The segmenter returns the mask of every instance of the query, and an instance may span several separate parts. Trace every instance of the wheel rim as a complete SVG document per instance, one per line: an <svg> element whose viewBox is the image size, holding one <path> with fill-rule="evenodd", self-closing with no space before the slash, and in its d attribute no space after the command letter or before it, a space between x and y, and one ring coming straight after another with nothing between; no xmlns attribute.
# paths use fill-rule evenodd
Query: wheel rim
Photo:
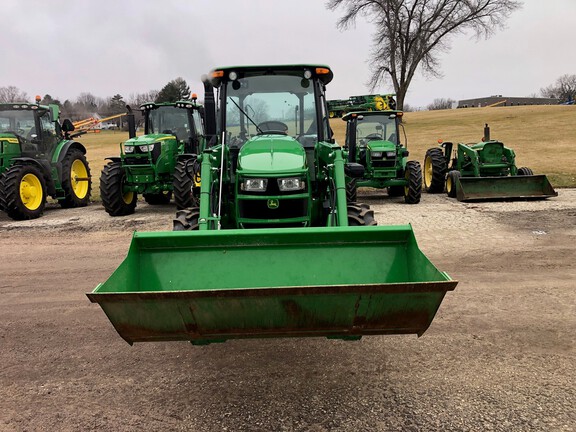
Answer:
<svg viewBox="0 0 576 432"><path fill-rule="evenodd" d="M452 191L452 180L451 176L448 176L446 180L446 190L449 195Z"/></svg>
<svg viewBox="0 0 576 432"><path fill-rule="evenodd" d="M123 201L127 204L131 204L134 198L134 193L133 191L129 191L124 193L123 192L122 197Z"/></svg>
<svg viewBox="0 0 576 432"><path fill-rule="evenodd" d="M88 172L86 167L80 159L75 159L71 167L70 173L70 177L72 189L75 195L80 199L85 198L88 193L89 187L88 176Z"/></svg>
<svg viewBox="0 0 576 432"><path fill-rule="evenodd" d="M430 157L426 157L428 158L425 158L424 171L424 183L425 187L429 188L431 184L431 181L433 172L432 161Z"/></svg>
<svg viewBox="0 0 576 432"><path fill-rule="evenodd" d="M405 174L406 184L404 187L404 196L408 196L410 188L409 189L410 181L410 171L408 170L406 170Z"/></svg>
<svg viewBox="0 0 576 432"><path fill-rule="evenodd" d="M19 189L21 201L26 208L31 211L37 210L41 205L43 201L43 194L42 185L39 178L33 174L26 174L21 180Z"/></svg>

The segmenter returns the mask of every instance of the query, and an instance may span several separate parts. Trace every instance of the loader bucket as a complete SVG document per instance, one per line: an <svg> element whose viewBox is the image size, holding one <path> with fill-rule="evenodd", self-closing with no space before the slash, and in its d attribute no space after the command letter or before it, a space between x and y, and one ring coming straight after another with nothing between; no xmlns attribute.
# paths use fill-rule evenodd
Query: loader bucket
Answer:
<svg viewBox="0 0 576 432"><path fill-rule="evenodd" d="M359 339L362 335L385 334L423 334L429 326L447 291L454 289L457 283L446 274L437 270L417 246L411 226L307 228L135 233L127 257L109 279L87 295L91 301L100 304L117 331L127 342L185 340L198 345L238 338L325 336L330 338Z"/></svg>
<svg viewBox="0 0 576 432"><path fill-rule="evenodd" d="M518 176L494 177L460 177L456 185L456 194L458 201L474 201L487 200L510 199L543 199L556 196L558 195L550 183L545 175Z"/></svg>

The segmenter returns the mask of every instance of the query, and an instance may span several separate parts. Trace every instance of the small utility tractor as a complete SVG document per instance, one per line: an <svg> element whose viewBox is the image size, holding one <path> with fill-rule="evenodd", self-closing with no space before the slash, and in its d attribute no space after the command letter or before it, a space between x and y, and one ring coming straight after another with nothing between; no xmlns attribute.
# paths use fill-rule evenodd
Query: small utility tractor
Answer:
<svg viewBox="0 0 576 432"><path fill-rule="evenodd" d="M121 216L131 214L135 211L138 194L142 194L146 202L153 205L168 204L174 193L174 200L178 208L186 208L196 203L195 190L199 193L199 169L196 163L196 156L202 149L204 144L202 115L203 107L196 103L196 98L194 94L191 101L184 100L173 103L147 103L140 106L144 119L144 135L136 137L134 115L128 106L129 139L120 145L120 157L109 157L110 162L103 169L100 179L100 193L104 208L112 216Z"/></svg>
<svg viewBox="0 0 576 432"><path fill-rule="evenodd" d="M456 282L435 268L418 248L410 226L375 226L372 210L365 204L347 203L344 177L363 176L363 166L345 160L341 147L335 143L329 126L325 90L333 75L330 67L318 65L279 65L217 68L205 82L205 95L207 146L198 159L201 165L200 206L177 211L173 232L135 233L128 256L110 278L88 295L91 301L99 303L121 336L129 343L140 341L185 340L200 344L243 338L320 336L353 340L373 334L423 333L429 326L446 292L455 288ZM218 111L215 110L214 86L218 95Z"/></svg>
<svg viewBox="0 0 576 432"><path fill-rule="evenodd" d="M501 199L542 199L558 195L555 191L545 175L534 175L531 169L524 167L516 168L514 151L499 141L490 139L490 129L486 123L482 142L470 144L459 143L453 151L453 142L440 142L440 147L431 148L426 153L424 165L424 188L429 193L440 193L445 191L449 197L456 198L460 201L467 201Z"/></svg>
<svg viewBox="0 0 576 432"><path fill-rule="evenodd" d="M0 104L0 208L10 217L16 220L38 219L43 213L48 195L57 200L62 208L80 207L88 205L91 191L91 179L89 166L86 157L86 147L73 139L82 133L73 133L74 127L70 120L66 119L60 125L58 105L40 105L40 98L36 96L36 103L8 103Z"/></svg>
<svg viewBox="0 0 576 432"><path fill-rule="evenodd" d="M386 94L384 95L369 95L351 96L347 99L343 100L327 100L328 106L329 117L332 118L336 117L339 118L350 112L359 111L388 111L396 109L396 101L393 94Z"/></svg>
<svg viewBox="0 0 576 432"><path fill-rule="evenodd" d="M409 150L401 142L399 131L403 126L400 120L403 114L401 111L368 111L350 113L344 116L343 120L347 122L345 147L348 151L348 160L362 165L365 169L362 178L349 178L347 182L347 196L350 201L357 201L357 187L387 188L388 196L403 196L406 203L415 204L420 202L422 185L422 173L420 163L416 161L408 161ZM404 142L408 141L404 133Z"/></svg>

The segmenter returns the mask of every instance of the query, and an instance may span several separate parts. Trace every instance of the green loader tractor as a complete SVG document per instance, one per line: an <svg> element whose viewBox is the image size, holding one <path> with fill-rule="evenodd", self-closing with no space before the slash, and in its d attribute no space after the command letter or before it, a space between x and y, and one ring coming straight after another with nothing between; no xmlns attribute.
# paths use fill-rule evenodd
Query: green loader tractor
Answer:
<svg viewBox="0 0 576 432"><path fill-rule="evenodd" d="M511 199L542 199L557 196L557 192L553 188L545 175L534 175L532 169L525 167L517 168L515 162L515 152L500 141L490 139L490 129L486 123L484 130L484 137L480 143L470 144L459 143L453 152L453 142L441 142L439 147L429 149L426 153L424 165L424 187L427 193L440 193L445 191L449 197L456 198L460 201L473 201Z"/></svg>
<svg viewBox="0 0 576 432"><path fill-rule="evenodd" d="M147 103L140 106L144 119L144 135L136 137L134 115L128 106L129 139L120 145L120 157L109 157L110 162L103 168L100 179L100 192L104 209L112 216L122 216L134 213L137 203L138 194L142 194L146 202L153 205L168 204L173 196L178 208L185 208L195 204L194 191L199 192L199 167L196 162L196 156L204 147L203 128L203 107L196 103L196 97L190 101L184 100L173 103Z"/></svg>
<svg viewBox="0 0 576 432"><path fill-rule="evenodd" d="M349 178L347 182L347 194L349 201L357 201L357 187L386 188L389 196L404 196L405 203L412 204L420 203L422 184L422 171L419 161L408 161L409 153L406 146L401 143L399 131L403 126L401 122L402 111L367 111L350 113L342 117L346 124L346 142L345 147L348 151L348 161L361 164L365 168L363 178ZM404 141L407 141L404 133Z"/></svg>
<svg viewBox="0 0 576 432"><path fill-rule="evenodd" d="M109 279L87 296L101 306L121 337L128 342L182 340L200 345L232 339L320 336L350 340L377 334L422 334L428 328L447 291L453 290L457 282L435 268L418 248L410 226L375 226L372 212L367 205L346 202L345 176L362 176L363 166L345 160L342 148L333 141L324 90L333 77L330 67L318 65L235 66L217 69L204 81L207 145L198 159L201 166L200 206L177 211L172 232L135 233L127 258Z"/></svg>
<svg viewBox="0 0 576 432"><path fill-rule="evenodd" d="M64 208L80 207L88 205L91 191L91 178L89 165L86 159L86 147L73 139L82 133L73 134L74 127L70 120L66 119L60 125L58 105L40 105L38 96L35 104L27 103L8 103L0 104L0 209L14 220L26 220L40 217L43 213L48 195L52 197Z"/></svg>

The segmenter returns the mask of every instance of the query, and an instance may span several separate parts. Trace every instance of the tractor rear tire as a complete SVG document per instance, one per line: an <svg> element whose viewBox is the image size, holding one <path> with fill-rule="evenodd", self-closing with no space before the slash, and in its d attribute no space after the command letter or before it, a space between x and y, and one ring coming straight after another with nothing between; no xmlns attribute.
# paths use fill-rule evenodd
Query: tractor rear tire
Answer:
<svg viewBox="0 0 576 432"><path fill-rule="evenodd" d="M530 176L534 175L532 170L530 168L524 167L522 167L517 170L517 175L520 176Z"/></svg>
<svg viewBox="0 0 576 432"><path fill-rule="evenodd" d="M199 225L200 211L199 207L190 207L192 208L182 209L177 211L176 216L173 220L173 231L178 231L199 230Z"/></svg>
<svg viewBox="0 0 576 432"><path fill-rule="evenodd" d="M199 196L199 188L195 188L192 177L194 172L189 172L189 168L197 161L189 160L178 161L175 167L174 177L173 182L174 200L178 210L190 208L198 205L198 200L194 193L196 189Z"/></svg>
<svg viewBox="0 0 576 432"><path fill-rule="evenodd" d="M107 213L111 216L124 216L134 213L137 202L137 193L132 191L127 192L123 192L123 187L126 178L126 174L122 167L120 162L110 162L102 170L100 178L100 193L103 205Z"/></svg>
<svg viewBox="0 0 576 432"><path fill-rule="evenodd" d="M421 167L419 162L415 161L409 161L406 163L405 174L405 178L408 183L404 188L404 193L405 203L410 204L416 204L420 202L422 189L422 172Z"/></svg>
<svg viewBox="0 0 576 432"><path fill-rule="evenodd" d="M64 199L58 200L62 208L70 208L83 207L89 205L91 190L91 178L89 165L84 154L79 149L72 149L65 156L62 163L62 176L61 183L65 195Z"/></svg>
<svg viewBox="0 0 576 432"><path fill-rule="evenodd" d="M47 193L45 181L41 170L37 167L33 165L14 165L7 170L0 178L0 206L13 220L27 220L37 218L41 216L45 207Z"/></svg>
<svg viewBox="0 0 576 432"><path fill-rule="evenodd" d="M456 185L458 181L458 180L461 176L460 172L456 170L453 170L448 173L446 180L446 191L448 196L452 198L456 198L457 194L457 189Z"/></svg>
<svg viewBox="0 0 576 432"><path fill-rule="evenodd" d="M352 179L347 183L346 184L346 191L347 203L352 203L356 201L357 197L357 181L356 179Z"/></svg>
<svg viewBox="0 0 576 432"><path fill-rule="evenodd" d="M374 211L370 209L369 205L362 203L351 202L353 203L348 203L347 209L348 217L348 226L373 226L378 225L374 218Z"/></svg>
<svg viewBox="0 0 576 432"><path fill-rule="evenodd" d="M425 157L423 174L424 188L427 193L440 193L444 191L445 179L447 169L447 165L444 153L441 148L430 148L426 153Z"/></svg>
<svg viewBox="0 0 576 432"><path fill-rule="evenodd" d="M156 193L150 193L142 194L146 202L151 205L164 205L169 204L172 196L172 191L163 191Z"/></svg>

